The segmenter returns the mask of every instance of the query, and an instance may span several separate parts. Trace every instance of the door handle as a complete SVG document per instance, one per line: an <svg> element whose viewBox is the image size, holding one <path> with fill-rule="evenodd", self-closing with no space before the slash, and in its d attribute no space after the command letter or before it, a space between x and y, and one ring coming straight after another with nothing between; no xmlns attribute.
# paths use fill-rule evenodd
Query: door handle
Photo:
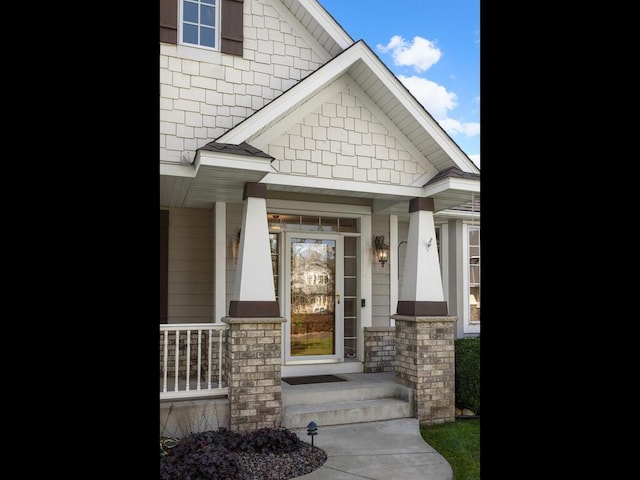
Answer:
<svg viewBox="0 0 640 480"><path fill-rule="evenodd" d="M336 293L337 303L340 304L340 299L341 295L340 291L337 291Z"/></svg>

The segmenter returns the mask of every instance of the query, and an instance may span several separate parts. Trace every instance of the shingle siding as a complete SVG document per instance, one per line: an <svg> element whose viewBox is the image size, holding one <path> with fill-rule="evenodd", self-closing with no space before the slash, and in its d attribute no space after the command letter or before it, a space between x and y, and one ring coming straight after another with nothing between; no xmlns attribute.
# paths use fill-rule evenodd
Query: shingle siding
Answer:
<svg viewBox="0 0 640 480"><path fill-rule="evenodd" d="M194 126L206 126L203 130L194 132L196 143L201 146L215 139L321 66L320 55L312 51L312 46L288 24L271 5L272 0L246 0L244 7L244 40L243 57L189 47L163 44L160 51L161 113L161 137L160 162L179 162L183 151L187 149L183 142L170 140L171 134L175 129L169 124L185 123L185 112L192 112L198 115L188 117ZM194 56L205 58L198 60L183 58L184 49L199 50ZM295 52L303 61L294 61L290 52Z"/></svg>

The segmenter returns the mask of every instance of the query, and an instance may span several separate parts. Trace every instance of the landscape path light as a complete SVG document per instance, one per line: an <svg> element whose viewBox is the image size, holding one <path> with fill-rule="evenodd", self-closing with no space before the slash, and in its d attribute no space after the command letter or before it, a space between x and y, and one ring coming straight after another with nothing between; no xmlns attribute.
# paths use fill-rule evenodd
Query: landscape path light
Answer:
<svg viewBox="0 0 640 480"><path fill-rule="evenodd" d="M313 421L311 421L307 426L307 434L312 437L311 438L311 445L314 449L314 445L313 440L314 436L318 434L317 430L318 430L317 424Z"/></svg>

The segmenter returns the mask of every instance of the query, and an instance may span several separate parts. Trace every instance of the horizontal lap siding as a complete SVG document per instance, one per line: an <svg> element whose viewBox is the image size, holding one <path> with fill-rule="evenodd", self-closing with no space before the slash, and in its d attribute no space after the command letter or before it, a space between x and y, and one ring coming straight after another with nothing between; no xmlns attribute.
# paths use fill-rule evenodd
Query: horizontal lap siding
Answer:
<svg viewBox="0 0 640 480"><path fill-rule="evenodd" d="M202 209L179 209L175 208L170 210L169 234L168 299L168 311L169 323L184 323L211 322L212 261L211 246L212 227L211 222L211 211Z"/></svg>
<svg viewBox="0 0 640 480"><path fill-rule="evenodd" d="M381 326L389 326L390 320L390 287L389 266L388 262L383 268L373 256L368 260L372 262L372 324L374 327ZM372 215L372 236L385 235L385 243L389 244L389 217L385 215Z"/></svg>

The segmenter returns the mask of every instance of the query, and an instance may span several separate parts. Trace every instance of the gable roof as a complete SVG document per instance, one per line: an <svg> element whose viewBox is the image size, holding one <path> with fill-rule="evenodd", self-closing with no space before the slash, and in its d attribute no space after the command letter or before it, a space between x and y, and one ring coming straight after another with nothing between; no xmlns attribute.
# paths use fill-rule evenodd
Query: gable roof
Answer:
<svg viewBox="0 0 640 480"><path fill-rule="evenodd" d="M450 167L441 171L428 181L425 185L434 184L438 181L445 178L462 178L474 180L480 180L480 174L478 173L464 172L456 167Z"/></svg>
<svg viewBox="0 0 640 480"><path fill-rule="evenodd" d="M205 150L215 152L253 156L273 159L273 157L262 151L244 142L238 145L213 141L203 146L198 150Z"/></svg>
<svg viewBox="0 0 640 480"><path fill-rule="evenodd" d="M403 135L408 139L438 172L451 167L458 167L462 172L479 173L476 166L418 101L376 55L363 40L359 40L326 64L286 91L215 140L219 142L237 144L246 142L260 149L266 147L258 142L260 135L297 109L316 94L347 73L355 83L374 103Z"/></svg>

